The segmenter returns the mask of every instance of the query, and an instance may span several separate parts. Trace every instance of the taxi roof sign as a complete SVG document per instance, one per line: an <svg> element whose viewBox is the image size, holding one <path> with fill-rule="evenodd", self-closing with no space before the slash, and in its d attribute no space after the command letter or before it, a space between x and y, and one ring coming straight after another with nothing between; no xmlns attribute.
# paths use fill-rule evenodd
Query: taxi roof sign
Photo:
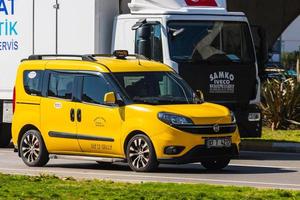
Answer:
<svg viewBox="0 0 300 200"><path fill-rule="evenodd" d="M126 50L116 50L113 52L113 56L114 56L119 59L125 59L129 54L130 53Z"/></svg>

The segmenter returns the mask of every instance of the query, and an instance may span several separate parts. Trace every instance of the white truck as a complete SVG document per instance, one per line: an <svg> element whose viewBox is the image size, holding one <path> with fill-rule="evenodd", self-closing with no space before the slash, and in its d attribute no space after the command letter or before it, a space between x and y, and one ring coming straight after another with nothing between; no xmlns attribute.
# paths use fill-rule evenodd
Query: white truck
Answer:
<svg viewBox="0 0 300 200"><path fill-rule="evenodd" d="M246 17L243 13L230 12L226 11L226 0L132 0L127 7L127 0L0 0L0 64L1 68L0 81L0 147L8 146L10 139L10 130L12 115L12 99L16 69L21 59L27 58L30 54L72 54L109 53L117 49L125 49L132 53L140 54L157 61L162 62L174 68L195 90L201 90L204 94L207 101L223 104L235 112L242 137L259 137L261 133L261 114L257 105L260 101L260 80L258 74L257 58L264 58L264 55L256 55L250 27ZM123 10L130 9L129 14L119 14ZM263 44L259 52L263 52Z"/></svg>

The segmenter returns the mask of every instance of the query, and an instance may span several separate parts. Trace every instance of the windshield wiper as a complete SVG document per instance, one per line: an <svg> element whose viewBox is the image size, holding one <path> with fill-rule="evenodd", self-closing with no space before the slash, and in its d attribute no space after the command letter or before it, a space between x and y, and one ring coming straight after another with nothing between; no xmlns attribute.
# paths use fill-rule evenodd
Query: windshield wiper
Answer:
<svg viewBox="0 0 300 200"><path fill-rule="evenodd" d="M176 29L172 28L169 28L169 33L171 33L172 39L173 39L184 32L185 30L185 28Z"/></svg>

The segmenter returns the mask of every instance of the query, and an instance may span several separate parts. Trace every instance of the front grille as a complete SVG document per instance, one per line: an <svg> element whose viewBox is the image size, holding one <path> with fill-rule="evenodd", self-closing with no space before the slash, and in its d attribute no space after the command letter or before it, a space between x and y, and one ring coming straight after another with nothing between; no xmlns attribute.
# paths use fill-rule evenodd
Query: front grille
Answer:
<svg viewBox="0 0 300 200"><path fill-rule="evenodd" d="M237 125L235 124L225 124L217 125L219 124L216 124L212 125L178 125L173 127L175 128L185 132L196 134L226 134L233 133L236 131Z"/></svg>

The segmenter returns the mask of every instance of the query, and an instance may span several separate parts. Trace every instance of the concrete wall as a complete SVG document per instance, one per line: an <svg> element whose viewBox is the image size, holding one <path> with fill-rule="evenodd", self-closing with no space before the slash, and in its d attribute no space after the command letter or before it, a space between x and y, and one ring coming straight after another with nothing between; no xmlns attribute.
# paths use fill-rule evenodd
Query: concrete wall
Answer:
<svg viewBox="0 0 300 200"><path fill-rule="evenodd" d="M243 11L248 17L251 24L263 26L267 30L269 47L272 47L274 43L277 39L282 33L300 14L300 0L227 0L228 10L233 11Z"/></svg>
<svg viewBox="0 0 300 200"><path fill-rule="evenodd" d="M126 14L130 12L129 8L128 7L128 3L132 1L130 0L120 0L120 8L121 14Z"/></svg>

